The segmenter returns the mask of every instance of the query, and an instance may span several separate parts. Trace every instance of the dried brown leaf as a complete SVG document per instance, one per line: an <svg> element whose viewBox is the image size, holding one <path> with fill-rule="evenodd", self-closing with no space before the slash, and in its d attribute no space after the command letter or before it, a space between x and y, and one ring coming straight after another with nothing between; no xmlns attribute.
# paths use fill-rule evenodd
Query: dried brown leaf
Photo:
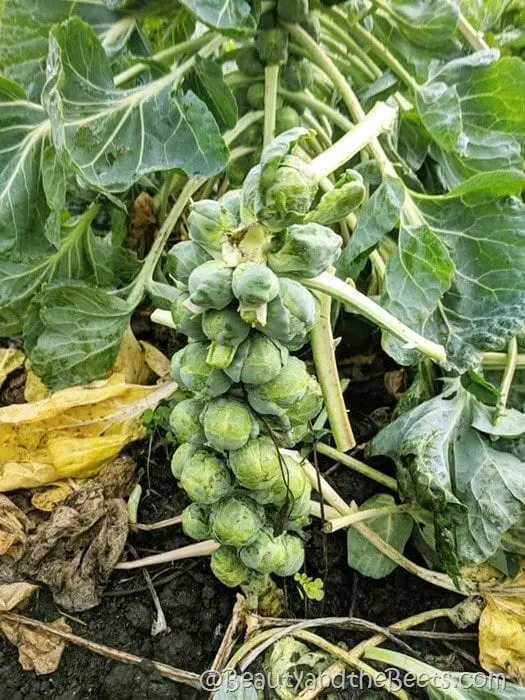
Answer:
<svg viewBox="0 0 525 700"><path fill-rule="evenodd" d="M21 582L9 583L0 585L0 612L6 612L18 607L25 605L29 599L38 588L36 585L35 585L20 581Z"/></svg>
<svg viewBox="0 0 525 700"><path fill-rule="evenodd" d="M140 340L140 345L142 346L143 356L145 362L152 372L162 380L166 381L170 379L171 375L171 362L163 353L150 343Z"/></svg>
<svg viewBox="0 0 525 700"><path fill-rule="evenodd" d="M158 220L154 200L149 194L142 191L131 205L129 219L128 234L124 243L125 247L136 252L139 258L143 258L149 250L154 240L156 231L158 227Z"/></svg>
<svg viewBox="0 0 525 700"><path fill-rule="evenodd" d="M17 561L22 555L25 549L27 539L27 535L30 525L29 520L23 511L18 508L11 500L0 493L0 556L8 555L12 560Z"/></svg>
<svg viewBox="0 0 525 700"><path fill-rule="evenodd" d="M27 671L33 671L40 675L52 673L58 668L65 644L63 640L43 630L31 628L22 624L0 618L0 630L11 643L19 648L19 661L23 669ZM70 626L66 623L64 618L59 618L49 625L55 628L67 632L71 631Z"/></svg>

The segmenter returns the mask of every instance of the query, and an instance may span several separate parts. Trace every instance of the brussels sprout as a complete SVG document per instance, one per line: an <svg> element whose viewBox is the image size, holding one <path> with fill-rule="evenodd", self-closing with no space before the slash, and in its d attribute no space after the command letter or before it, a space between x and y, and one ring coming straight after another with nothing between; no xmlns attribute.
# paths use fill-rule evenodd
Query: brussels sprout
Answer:
<svg viewBox="0 0 525 700"><path fill-rule="evenodd" d="M240 382L242 369L244 362L250 351L250 339L249 337L239 345L236 351L232 361L228 367L223 368L224 373L234 382Z"/></svg>
<svg viewBox="0 0 525 700"><path fill-rule="evenodd" d="M174 302L171 307L171 312L172 318L177 330L185 335L189 338L195 341L201 341L206 340L206 336L202 329L201 317L191 312L185 305L189 298L189 294L181 293Z"/></svg>
<svg viewBox="0 0 525 700"><path fill-rule="evenodd" d="M210 514L210 524L212 536L221 544L237 547L248 545L254 540L264 524L264 509L251 498L239 493L223 499L214 505Z"/></svg>
<svg viewBox="0 0 525 700"><path fill-rule="evenodd" d="M267 305L266 326L259 328L262 333L278 341L291 350L299 350L307 340L307 334L317 322L319 317L319 304L316 298L302 285L297 281L286 278L280 277L280 295Z"/></svg>
<svg viewBox="0 0 525 700"><path fill-rule="evenodd" d="M269 338L259 333L253 333L251 337L250 351L243 364L241 372L241 381L246 384L257 385L263 384L277 377L288 358L288 352L285 348Z"/></svg>
<svg viewBox="0 0 525 700"><path fill-rule="evenodd" d="M240 222L240 207L241 205L242 191L239 189L235 190L230 190L223 195L219 200L224 208L225 208L230 212L237 222Z"/></svg>
<svg viewBox="0 0 525 700"><path fill-rule="evenodd" d="M258 52L255 48L251 46L243 47L238 50L235 60L240 71L246 75L252 77L264 76L264 64L260 61Z"/></svg>
<svg viewBox="0 0 525 700"><path fill-rule="evenodd" d="M221 583L229 587L234 588L242 584L248 580L250 576L250 572L243 564L234 548L226 546L222 546L212 554L210 563L212 571Z"/></svg>
<svg viewBox="0 0 525 700"><path fill-rule="evenodd" d="M277 110L276 115L276 133L279 134L292 128L300 126L301 120L299 114L293 107L285 106Z"/></svg>
<svg viewBox="0 0 525 700"><path fill-rule="evenodd" d="M290 58L287 64L282 68L281 79L284 86L291 91L297 92L301 92L310 88L313 83L313 72L310 63L305 59L298 59Z"/></svg>
<svg viewBox="0 0 525 700"><path fill-rule="evenodd" d="M220 451L239 449L246 444L251 437L255 437L258 432L258 425L248 407L242 402L232 398L220 398L208 403L201 415L201 421L208 444L213 448Z"/></svg>
<svg viewBox="0 0 525 700"><path fill-rule="evenodd" d="M209 508L197 503L192 503L183 510L181 523L183 532L194 540L201 541L208 539L212 536L209 525Z"/></svg>
<svg viewBox="0 0 525 700"><path fill-rule="evenodd" d="M248 172L252 166L250 156L246 155L242 157L230 162L227 167L225 172L231 185L235 187L241 186Z"/></svg>
<svg viewBox="0 0 525 700"><path fill-rule="evenodd" d="M203 504L212 504L231 493L233 489L233 481L231 472L220 458L209 450L199 449L190 455L182 471L180 478L180 484L192 501Z"/></svg>
<svg viewBox="0 0 525 700"><path fill-rule="evenodd" d="M268 255L268 264L277 274L290 273L310 278L319 275L333 264L339 256L341 248L341 238L329 228L318 224L305 224L293 225L273 237L275 247Z"/></svg>
<svg viewBox="0 0 525 700"><path fill-rule="evenodd" d="M249 568L254 570L259 573L264 574L271 573L284 565L286 556L286 545L282 536L274 537L270 529L264 528L258 534L252 543L242 548L239 553L242 562Z"/></svg>
<svg viewBox="0 0 525 700"><path fill-rule="evenodd" d="M279 231L286 226L301 220L305 214L309 211L318 188L318 184L309 167L305 162L294 156L289 155L284 157L271 184L263 190L263 200L264 205L259 214L259 219L272 230Z"/></svg>
<svg viewBox="0 0 525 700"><path fill-rule="evenodd" d="M204 406L204 402L196 399L185 399L176 405L172 411L169 420L171 429L179 443L196 442L202 444L204 440L204 434L200 425L199 418Z"/></svg>
<svg viewBox="0 0 525 700"><path fill-rule="evenodd" d="M251 85L248 91L247 96L247 100L252 109L259 110L264 108L264 83L258 82Z"/></svg>
<svg viewBox="0 0 525 700"><path fill-rule="evenodd" d="M304 499L306 493L309 501L311 493L311 487L307 477L300 464L294 459L287 455L283 455L284 464L277 480L270 486L268 490L272 497L272 503L279 505L283 504L288 498L295 502L299 502ZM298 510L302 507L298 505Z"/></svg>
<svg viewBox="0 0 525 700"><path fill-rule="evenodd" d="M181 386L205 398L218 396L226 392L231 384L231 380L220 370L212 367L206 363L208 348L205 343L191 343L175 353L172 359L172 376Z"/></svg>
<svg viewBox="0 0 525 700"><path fill-rule="evenodd" d="M167 253L167 268L170 275L176 280L187 285L190 274L193 270L203 263L211 260L211 256L201 247L192 241L181 241L173 246Z"/></svg>
<svg viewBox="0 0 525 700"><path fill-rule="evenodd" d="M252 408L259 413L266 414L281 415L286 407L290 406L304 396L307 386L308 374L304 363L296 357L290 356L286 361L280 373L272 380L260 385L248 387L248 399Z"/></svg>
<svg viewBox="0 0 525 700"><path fill-rule="evenodd" d="M268 64L285 63L288 59L288 34L284 29L278 28L273 28L265 30L259 31L256 38L256 48L260 59L263 63Z"/></svg>
<svg viewBox="0 0 525 700"><path fill-rule="evenodd" d="M182 443L175 451L172 457L171 464L171 471L174 477L178 480L180 479L183 469L191 457L197 449L197 445L190 443Z"/></svg>
<svg viewBox="0 0 525 700"><path fill-rule="evenodd" d="M352 174L345 176L345 181L340 184L338 183L333 190L324 194L316 208L305 217L305 222L314 222L319 224L328 225L340 221L344 218L361 204L365 196L366 190L361 176L356 171L347 171Z"/></svg>
<svg viewBox="0 0 525 700"><path fill-rule="evenodd" d="M237 227L237 221L230 211L218 201L214 200L200 200L192 205L188 221L191 239L213 254L214 251L220 252L223 240L226 238L226 235Z"/></svg>
<svg viewBox="0 0 525 700"><path fill-rule="evenodd" d="M311 495L311 486L309 482L300 497L293 500L292 506L288 514L288 520L285 524L285 530L299 530L309 524L310 520L309 514Z"/></svg>
<svg viewBox="0 0 525 700"><path fill-rule="evenodd" d="M237 266L233 273L232 284L233 295L242 302L255 305L267 303L276 297L279 291L279 281L276 275L267 266L251 262L246 262Z"/></svg>
<svg viewBox="0 0 525 700"><path fill-rule="evenodd" d="M321 389L317 381L312 375L308 375L306 392L302 398L290 406L286 413L292 427L300 426L306 424L317 416L321 409L323 404L323 399Z"/></svg>
<svg viewBox="0 0 525 700"><path fill-rule="evenodd" d="M215 310L208 311L203 314L202 321L202 328L207 337L213 341L210 346L206 360L209 365L220 368L224 368L230 365L233 359L238 345L245 340L249 332L250 328L239 316L232 308L227 308L219 311Z"/></svg>
<svg viewBox="0 0 525 700"><path fill-rule="evenodd" d="M230 453L229 458L229 464L239 484L245 488L258 490L267 488L279 478L281 467L279 453L272 439L266 436L260 436L251 440L241 448Z"/></svg>
<svg viewBox="0 0 525 700"><path fill-rule="evenodd" d="M304 564L304 544L298 537L284 533L283 538L286 552L286 556L282 565L275 568L274 573L279 576L283 577L290 576L298 572Z"/></svg>
<svg viewBox="0 0 525 700"><path fill-rule="evenodd" d="M286 22L297 23L303 22L308 18L309 10L309 5L308 0L277 0L277 13L280 18Z"/></svg>
<svg viewBox="0 0 525 700"><path fill-rule="evenodd" d="M224 262L217 260L212 260L197 267L191 274L188 281L191 303L198 307L204 308L221 309L225 308L233 299L233 295L231 290L232 272L231 268L227 267Z"/></svg>

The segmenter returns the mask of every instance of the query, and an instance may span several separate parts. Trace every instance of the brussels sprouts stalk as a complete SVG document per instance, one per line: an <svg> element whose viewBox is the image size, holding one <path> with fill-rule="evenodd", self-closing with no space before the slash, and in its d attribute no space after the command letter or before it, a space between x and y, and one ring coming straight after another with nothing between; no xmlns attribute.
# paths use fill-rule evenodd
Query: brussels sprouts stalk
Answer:
<svg viewBox="0 0 525 700"><path fill-rule="evenodd" d="M498 419L505 414L507 401L516 369L518 354L518 343L515 337L508 342L507 357L507 361L504 370L500 388L500 392L496 407L494 418L494 424L496 424Z"/></svg>
<svg viewBox="0 0 525 700"><path fill-rule="evenodd" d="M316 178L321 179L338 169L364 148L382 132L389 129L395 121L397 112L394 108L383 102L377 102L367 116L340 139L320 155L313 159L310 165Z"/></svg>
<svg viewBox="0 0 525 700"><path fill-rule="evenodd" d="M390 333L409 347L418 350L440 364L446 362L446 352L443 346L420 335L404 324L378 304L368 297L338 278L325 272L317 277L299 280L304 286L330 295Z"/></svg>
<svg viewBox="0 0 525 700"><path fill-rule="evenodd" d="M316 442L315 447L317 452L330 458L373 480L391 490L397 491L397 483L395 479L364 463L329 446L322 442Z"/></svg>
<svg viewBox="0 0 525 700"><path fill-rule="evenodd" d="M275 133L276 118L277 96L279 73L280 66L277 62L276 64L266 65L265 68L264 107L264 120L263 145L267 145L273 138Z"/></svg>

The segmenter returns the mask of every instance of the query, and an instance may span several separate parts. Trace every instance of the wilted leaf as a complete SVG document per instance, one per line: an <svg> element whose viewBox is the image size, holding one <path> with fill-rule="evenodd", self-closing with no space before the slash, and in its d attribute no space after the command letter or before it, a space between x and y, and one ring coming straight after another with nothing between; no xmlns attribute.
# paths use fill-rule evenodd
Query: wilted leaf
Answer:
<svg viewBox="0 0 525 700"><path fill-rule="evenodd" d="M143 355L143 350L141 345L134 335L129 326L124 333L120 347L112 371L123 375L127 383L142 384L147 383L151 373Z"/></svg>
<svg viewBox="0 0 525 700"><path fill-rule="evenodd" d="M138 258L143 258L149 250L153 242L158 225L158 221L157 214L153 198L147 192L141 192L131 205L129 216L128 234L125 239L124 243L125 247L137 253Z"/></svg>
<svg viewBox="0 0 525 700"><path fill-rule="evenodd" d="M39 486L70 476L84 478L96 474L104 465L113 460L127 443L145 435L140 416L148 408L153 408L174 391L174 384L150 387L125 384L122 376L114 375L110 379L92 383L88 386L66 389L52 394L49 398L33 403L9 406L0 409L0 430L2 437L0 448L0 491Z"/></svg>
<svg viewBox="0 0 525 700"><path fill-rule="evenodd" d="M4 495L0 494L0 556L8 555L12 560L16 561L21 557L24 552L30 523L26 514Z"/></svg>
<svg viewBox="0 0 525 700"><path fill-rule="evenodd" d="M0 612L6 612L22 605L26 604L29 599L38 588L38 586L24 582L15 582L17 583L0 584Z"/></svg>
<svg viewBox="0 0 525 700"><path fill-rule="evenodd" d="M1 387L8 375L23 365L24 361L24 355L21 351L14 348L0 348L0 387Z"/></svg>
<svg viewBox="0 0 525 700"><path fill-rule="evenodd" d="M35 373L32 368L32 363L28 360L26 360L24 365L26 377L24 392L24 397L26 402L30 402L39 401L49 396L50 392L40 378Z"/></svg>
<svg viewBox="0 0 525 700"><path fill-rule="evenodd" d="M66 481L62 481L51 485L48 488L37 491L31 496L31 502L34 507L45 512L52 512L58 504L66 499L73 492L71 487Z"/></svg>
<svg viewBox="0 0 525 700"><path fill-rule="evenodd" d="M154 346L146 341L140 340L140 344L142 347L143 357L145 362L152 372L162 380L168 380L171 376L171 362L163 353Z"/></svg>
<svg viewBox="0 0 525 700"><path fill-rule="evenodd" d="M44 630L36 629L20 623L0 618L0 629L4 636L14 645L18 647L20 664L25 671L33 671L39 675L53 673L58 668L65 644L64 640ZM66 632L72 632L70 627L62 617L48 624L58 630Z"/></svg>

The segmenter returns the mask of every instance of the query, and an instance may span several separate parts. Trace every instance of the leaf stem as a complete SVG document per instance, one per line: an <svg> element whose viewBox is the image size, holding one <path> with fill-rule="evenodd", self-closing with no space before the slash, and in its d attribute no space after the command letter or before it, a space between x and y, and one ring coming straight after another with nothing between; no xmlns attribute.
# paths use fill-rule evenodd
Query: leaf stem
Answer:
<svg viewBox="0 0 525 700"><path fill-rule="evenodd" d="M508 353L498 352L483 352L482 363L483 367L487 369L500 369L505 368L508 357ZM525 354L518 354L516 357L516 369L525 369Z"/></svg>
<svg viewBox="0 0 525 700"><path fill-rule="evenodd" d="M505 414L507 401L516 369L518 354L518 343L516 337L514 337L508 342L507 358L500 387L500 391L494 415L494 424L496 424L498 419Z"/></svg>
<svg viewBox="0 0 525 700"><path fill-rule="evenodd" d="M462 14L460 13L457 25L458 30L468 45L475 51L486 51L491 49L484 39L483 33L475 30L474 28Z"/></svg>
<svg viewBox="0 0 525 700"><path fill-rule="evenodd" d="M379 508L372 508L364 510L344 516L326 520L322 528L324 532L333 533L339 530L352 526L356 523L373 518L394 514L407 512L410 508L405 505L395 505Z"/></svg>
<svg viewBox="0 0 525 700"><path fill-rule="evenodd" d="M310 333L310 341L318 380L322 391L324 404L334 439L339 450L345 452L355 447L356 443L346 408L343 394L341 389L334 349L334 342L331 324L331 296L322 293L320 301L321 305L320 319Z"/></svg>
<svg viewBox="0 0 525 700"><path fill-rule="evenodd" d="M274 138L275 132L278 84L279 78L279 71L280 67L278 63L266 65L264 73L265 77L264 86L264 118L263 145L267 145Z"/></svg>
<svg viewBox="0 0 525 700"><path fill-rule="evenodd" d="M338 12L335 8L326 9L326 14L320 14L319 19L326 32L329 33L348 48L367 68L373 80L381 77L382 71L354 39L349 36L348 30L351 26L351 23L343 12ZM338 25L339 22L343 22L347 31Z"/></svg>
<svg viewBox="0 0 525 700"><path fill-rule="evenodd" d="M446 361L446 352L443 346L422 336L408 327L385 309L368 297L336 277L325 272L314 278L301 278L301 283L307 287L330 295L349 306L355 311L387 331L412 348L416 349L440 364Z"/></svg>
<svg viewBox="0 0 525 700"><path fill-rule="evenodd" d="M209 556L218 549L220 545L212 539L204 541L146 557L141 559L122 562L119 563L113 568L119 570L127 570L177 561L189 558Z"/></svg>
<svg viewBox="0 0 525 700"><path fill-rule="evenodd" d="M317 442L315 446L317 452L326 456L373 480L391 490L397 491L397 483L395 479L364 463L349 455L344 454L322 442Z"/></svg>

